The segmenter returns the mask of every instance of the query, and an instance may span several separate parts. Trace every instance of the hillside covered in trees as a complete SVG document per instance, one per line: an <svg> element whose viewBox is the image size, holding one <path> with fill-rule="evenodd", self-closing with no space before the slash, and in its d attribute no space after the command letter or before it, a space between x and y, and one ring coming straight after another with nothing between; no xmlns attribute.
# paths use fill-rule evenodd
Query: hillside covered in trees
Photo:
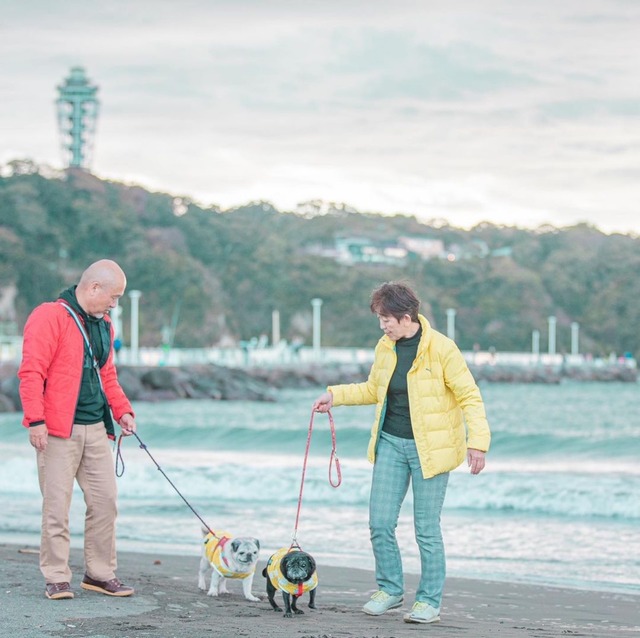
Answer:
<svg viewBox="0 0 640 638"><path fill-rule="evenodd" d="M317 216L278 211L268 203L260 202L228 210L201 207L187 199L102 180L84 172L49 174L26 160L9 163L0 179L0 322L21 329L30 310L40 302L56 297L91 261L107 257L120 262L128 277L128 289L140 289L140 345L159 346L171 333L176 347L197 347L233 343L271 332L272 310L280 311L281 337L290 341L298 336L310 345L312 326L311 298L322 298L322 345L370 347L381 333L368 308L369 291L381 281L406 279L416 287L423 301L423 313L443 332L446 327L446 308L456 308L456 338L462 349L530 350L532 330L541 332L541 349L546 349L547 316L557 316L557 350L570 350L570 322L579 322L581 351L601 355L628 352L640 355L640 238L630 235L607 235L590 226L529 229L482 224L466 231L444 223L424 223L411 216L384 216L341 209ZM460 258L424 257L411 253L401 263L343 262L330 254L338 239L352 237L392 246L401 237L439 240L444 247L484 245L485 251L462 251ZM122 299L125 335L127 342L129 299Z"/></svg>

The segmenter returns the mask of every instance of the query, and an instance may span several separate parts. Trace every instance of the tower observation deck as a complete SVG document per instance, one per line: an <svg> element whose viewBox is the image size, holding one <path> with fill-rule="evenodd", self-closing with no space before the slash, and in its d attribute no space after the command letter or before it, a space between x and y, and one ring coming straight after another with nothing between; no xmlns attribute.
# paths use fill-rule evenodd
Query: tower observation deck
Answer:
<svg viewBox="0 0 640 638"><path fill-rule="evenodd" d="M58 98L56 102L58 121L64 160L69 167L88 169L92 151L99 106L99 102L96 96L99 87L90 84L83 67L73 67L62 85L58 85Z"/></svg>

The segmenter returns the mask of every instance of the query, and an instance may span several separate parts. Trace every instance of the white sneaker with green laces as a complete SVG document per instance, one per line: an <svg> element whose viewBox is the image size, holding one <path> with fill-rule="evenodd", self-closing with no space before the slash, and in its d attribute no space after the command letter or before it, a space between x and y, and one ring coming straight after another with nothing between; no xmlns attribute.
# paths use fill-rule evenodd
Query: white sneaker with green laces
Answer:
<svg viewBox="0 0 640 638"><path fill-rule="evenodd" d="M396 596L390 595L381 590L374 593L371 598L363 607L364 613L375 616L381 615L391 609L397 608L401 606L403 602L403 596Z"/></svg>
<svg viewBox="0 0 640 638"><path fill-rule="evenodd" d="M415 602L410 613L404 614L404 621L408 623L429 623L438 622L440 619L440 609L432 607L431 605L425 602Z"/></svg>

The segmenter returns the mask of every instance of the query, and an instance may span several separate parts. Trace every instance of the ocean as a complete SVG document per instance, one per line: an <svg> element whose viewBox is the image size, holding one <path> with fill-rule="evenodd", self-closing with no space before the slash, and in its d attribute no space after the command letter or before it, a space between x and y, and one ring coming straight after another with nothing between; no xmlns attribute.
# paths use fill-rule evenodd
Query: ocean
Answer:
<svg viewBox="0 0 640 638"><path fill-rule="evenodd" d="M625 592L640 592L640 386L632 383L565 383L559 385L487 384L481 386L493 437L485 472L471 477L465 465L451 473L442 519L449 576L455 576ZM282 390L276 403L201 401L192 400L136 404L139 437L165 474L210 527L261 539L261 558L292 542L313 399L323 390ZM328 416L315 414L296 541L321 563L373 569L367 521L371 468L365 457L374 407L336 407L332 412L337 430L337 448L343 483L336 489L328 482L331 441ZM177 554L193 559L195 580L200 547L200 522L132 436L122 441L124 473L119 479L118 549ZM0 542L39 544L40 502L34 453L20 424L21 414L0 414ZM398 533L405 571L417 573L420 565L413 535L410 489L399 520ZM71 519L72 546L82 547L83 513L82 494L78 489L73 499ZM126 564L120 562L119 574L126 579Z"/></svg>

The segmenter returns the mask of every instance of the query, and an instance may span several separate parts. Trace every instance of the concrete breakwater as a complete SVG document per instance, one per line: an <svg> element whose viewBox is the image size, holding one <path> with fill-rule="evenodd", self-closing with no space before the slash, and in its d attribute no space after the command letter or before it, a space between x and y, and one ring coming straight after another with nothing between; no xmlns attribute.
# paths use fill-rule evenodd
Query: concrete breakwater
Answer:
<svg viewBox="0 0 640 638"><path fill-rule="evenodd" d="M587 364L574 366L558 365L529 365L525 366L501 364L493 365L487 364L479 365L469 364L469 367L477 381L513 383L559 383L563 381L600 382L637 382L638 374L637 368L617 363L597 366Z"/></svg>
<svg viewBox="0 0 640 638"><path fill-rule="evenodd" d="M322 388L329 384L354 383L366 380L370 364L323 363L280 367L230 368L212 364L206 364L170 367L119 366L119 379L127 395L134 401L154 401L188 399L276 401L278 389ZM479 383L489 382L512 383L560 383L566 381L637 382L637 368L617 364L598 366L570 366L470 364L470 369ZM21 411L15 364L9 365L0 366L0 412Z"/></svg>

